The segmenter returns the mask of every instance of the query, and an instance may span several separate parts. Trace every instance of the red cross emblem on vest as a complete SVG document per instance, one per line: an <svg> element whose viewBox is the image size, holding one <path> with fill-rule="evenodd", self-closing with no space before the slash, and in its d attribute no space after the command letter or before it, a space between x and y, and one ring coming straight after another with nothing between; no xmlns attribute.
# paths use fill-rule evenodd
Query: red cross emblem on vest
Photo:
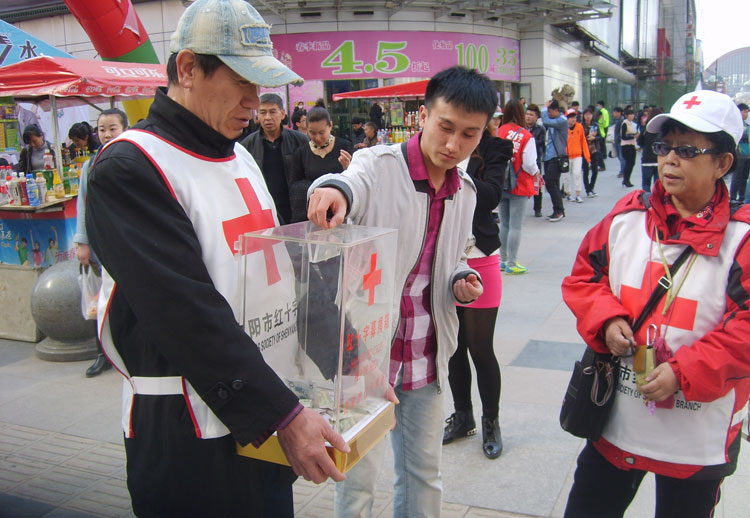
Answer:
<svg viewBox="0 0 750 518"><path fill-rule="evenodd" d="M370 272L363 275L363 290L369 291L368 296L368 307L374 304L375 287L381 283L382 275L382 269L376 269L377 261L377 253L371 254L370 265L371 263Z"/></svg>
<svg viewBox="0 0 750 518"><path fill-rule="evenodd" d="M620 300L624 307L634 316L639 315L661 277L664 275L664 266L660 263L651 261L647 264L640 289L623 284L620 291ZM698 301L679 297L675 298L666 315L661 316L665 302L665 297L663 297L653 312L653 323L660 327L663 323L672 327L691 331L694 327ZM645 344L647 323L651 323L648 319L635 336L638 344Z"/></svg>
<svg viewBox="0 0 750 518"><path fill-rule="evenodd" d="M693 95L691 99L684 101L683 104L687 105L686 109L690 109L694 106L702 104L701 103L701 102L697 100L697 96Z"/></svg>
<svg viewBox="0 0 750 518"><path fill-rule="evenodd" d="M231 251L235 254L235 244L242 235L248 232L274 227L275 223L272 209L263 209L248 178L236 178L235 180L249 213L222 223L223 229L226 241ZM264 255L267 277L267 281L269 286L279 281L281 279L272 245L278 241L267 239L254 239L249 246L242 246L240 250L241 255L245 255L262 250Z"/></svg>

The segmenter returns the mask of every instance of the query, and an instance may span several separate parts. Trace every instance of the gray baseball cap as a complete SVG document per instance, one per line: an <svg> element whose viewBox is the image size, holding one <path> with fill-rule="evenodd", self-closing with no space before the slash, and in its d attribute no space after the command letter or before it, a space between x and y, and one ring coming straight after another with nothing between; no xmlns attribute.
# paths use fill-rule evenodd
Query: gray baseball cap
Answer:
<svg viewBox="0 0 750 518"><path fill-rule="evenodd" d="M235 72L252 83L264 87L276 87L292 83L299 85L303 83L303 79L280 61L273 54L273 47L270 37L270 27L252 5L243 0L197 0L187 8L179 20L170 42L170 52L175 53L187 48L198 54L214 55Z"/></svg>

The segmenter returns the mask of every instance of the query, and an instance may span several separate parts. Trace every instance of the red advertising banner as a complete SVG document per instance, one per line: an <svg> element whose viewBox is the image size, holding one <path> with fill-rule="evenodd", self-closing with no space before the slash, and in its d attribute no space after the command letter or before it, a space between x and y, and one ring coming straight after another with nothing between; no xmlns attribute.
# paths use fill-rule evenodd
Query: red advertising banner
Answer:
<svg viewBox="0 0 750 518"><path fill-rule="evenodd" d="M429 77L450 66L461 65L476 69L495 80L520 81L519 41L503 37L462 33L402 31L389 32L377 31L352 31L348 32L336 32L281 34L272 35L275 56L305 79L319 79L323 80L404 77Z"/></svg>

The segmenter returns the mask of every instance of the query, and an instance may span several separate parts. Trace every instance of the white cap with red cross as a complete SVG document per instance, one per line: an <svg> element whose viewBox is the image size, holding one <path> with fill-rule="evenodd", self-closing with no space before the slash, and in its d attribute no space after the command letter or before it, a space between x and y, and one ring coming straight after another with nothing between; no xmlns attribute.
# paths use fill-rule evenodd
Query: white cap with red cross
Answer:
<svg viewBox="0 0 750 518"><path fill-rule="evenodd" d="M647 125L647 132L658 133L665 121L669 119L673 119L698 132L707 133L723 131L731 135L737 145L743 133L743 123L740 111L730 97L725 94L709 90L699 90L684 95L678 99L669 112L655 116Z"/></svg>

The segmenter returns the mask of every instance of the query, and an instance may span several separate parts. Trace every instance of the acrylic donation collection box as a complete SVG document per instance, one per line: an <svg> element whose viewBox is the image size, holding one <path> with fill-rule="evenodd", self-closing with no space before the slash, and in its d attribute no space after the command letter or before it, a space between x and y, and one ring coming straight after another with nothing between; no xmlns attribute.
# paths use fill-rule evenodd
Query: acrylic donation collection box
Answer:
<svg viewBox="0 0 750 518"><path fill-rule="evenodd" d="M260 349L267 363L299 398L303 405L320 413L347 442L351 450L347 455L327 444L328 451L340 471L348 470L386 435L394 423L393 404L386 400L391 337L394 331L394 284L397 238L397 230L348 225L341 225L326 231L308 221L244 234L236 245L242 286L238 307L238 319ZM288 463L275 434L258 448L238 446L238 454L282 464Z"/></svg>

